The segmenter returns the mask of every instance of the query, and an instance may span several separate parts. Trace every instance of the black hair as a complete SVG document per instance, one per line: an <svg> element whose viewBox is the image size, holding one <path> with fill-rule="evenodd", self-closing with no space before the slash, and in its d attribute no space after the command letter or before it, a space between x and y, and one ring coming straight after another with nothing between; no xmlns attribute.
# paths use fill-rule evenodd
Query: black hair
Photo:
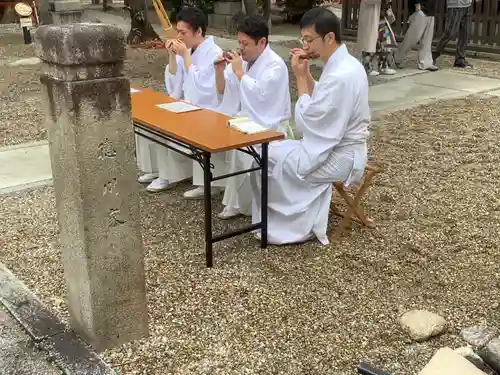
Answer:
<svg viewBox="0 0 500 375"><path fill-rule="evenodd" d="M203 36L205 36L208 23L207 17L203 11L197 8L191 7L184 7L177 13L176 18L176 22L182 21L190 25L193 30L196 31L200 28Z"/></svg>
<svg viewBox="0 0 500 375"><path fill-rule="evenodd" d="M340 32L341 34L341 26L339 18L331 11L326 8L321 7L317 7L309 10L303 15L300 21L300 28L302 29L314 26L316 33L323 38L330 32L334 33L336 42L339 44L342 42Z"/></svg>
<svg viewBox="0 0 500 375"><path fill-rule="evenodd" d="M266 46L268 43L269 33L269 29L268 24L265 19L261 16L257 15L245 16L238 24L237 27L237 32L243 33L247 35L257 43L261 38L266 38Z"/></svg>

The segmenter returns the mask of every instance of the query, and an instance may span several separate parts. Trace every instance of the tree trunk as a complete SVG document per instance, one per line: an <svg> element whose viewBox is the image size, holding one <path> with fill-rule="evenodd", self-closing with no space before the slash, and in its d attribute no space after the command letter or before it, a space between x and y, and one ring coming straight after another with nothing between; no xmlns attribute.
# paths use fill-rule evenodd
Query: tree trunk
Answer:
<svg viewBox="0 0 500 375"><path fill-rule="evenodd" d="M159 41L161 40L157 33L156 33L148 19L146 17L148 11L145 4L144 0L128 0L128 5L126 8L130 11L131 24L131 28L127 38L127 43L133 45L140 44L144 42L151 41Z"/></svg>
<svg viewBox="0 0 500 375"><path fill-rule="evenodd" d="M244 6L245 12L247 15L251 15L256 13L258 8L257 1L255 0L243 0L243 4Z"/></svg>
<svg viewBox="0 0 500 375"><path fill-rule="evenodd" d="M259 10L259 8L257 0L243 0L243 5L245 14L250 15L257 13ZM263 16L265 20L266 20L268 24L269 30L271 33L271 0L263 0Z"/></svg>
<svg viewBox="0 0 500 375"><path fill-rule="evenodd" d="M267 21L269 29L269 33L271 33L272 22L271 21L271 0L263 0L263 16L266 21Z"/></svg>

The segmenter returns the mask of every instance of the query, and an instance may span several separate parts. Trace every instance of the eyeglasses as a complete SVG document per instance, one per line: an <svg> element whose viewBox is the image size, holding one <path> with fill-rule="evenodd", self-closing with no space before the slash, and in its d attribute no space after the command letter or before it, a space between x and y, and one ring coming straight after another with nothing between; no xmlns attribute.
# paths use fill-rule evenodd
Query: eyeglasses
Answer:
<svg viewBox="0 0 500 375"><path fill-rule="evenodd" d="M315 37L311 39L304 39L303 37L299 37L298 39L300 43L304 45L305 44L310 44L315 40L321 38L321 36L316 36L318 37Z"/></svg>

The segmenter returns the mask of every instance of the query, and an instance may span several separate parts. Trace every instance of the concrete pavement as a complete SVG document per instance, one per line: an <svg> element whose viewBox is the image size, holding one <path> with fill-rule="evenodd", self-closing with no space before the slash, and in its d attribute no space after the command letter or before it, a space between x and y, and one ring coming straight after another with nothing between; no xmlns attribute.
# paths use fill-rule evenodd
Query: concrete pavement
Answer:
<svg viewBox="0 0 500 375"><path fill-rule="evenodd" d="M46 141L42 141L0 148L0 195L28 188L33 188L46 185L52 183L52 174L50 164L48 145Z"/></svg>
<svg viewBox="0 0 500 375"><path fill-rule="evenodd" d="M498 92L496 90L500 89L500 80L482 77L466 74L453 70L441 70L437 72L426 72L422 74L416 74L398 79L388 79L387 83L371 86L369 95L370 106L375 116L379 113L399 110L433 102L439 100L464 97L471 94L483 93L488 94Z"/></svg>

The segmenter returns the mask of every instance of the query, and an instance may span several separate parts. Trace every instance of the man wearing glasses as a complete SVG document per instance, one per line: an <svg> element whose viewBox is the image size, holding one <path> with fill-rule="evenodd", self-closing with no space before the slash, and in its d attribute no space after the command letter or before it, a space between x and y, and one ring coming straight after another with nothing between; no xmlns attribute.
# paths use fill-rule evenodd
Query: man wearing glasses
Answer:
<svg viewBox="0 0 500 375"><path fill-rule="evenodd" d="M272 50L268 42L269 30L267 22L261 16L253 15L245 18L240 22L237 28L237 35L240 48L239 52L226 53L215 65L217 90L221 100L221 105L215 110L230 116L244 116L266 128L287 133L288 129L288 121L291 116L291 105L289 85L289 74L287 66L283 59ZM251 215L252 205L252 193L249 178L249 173L228 178L223 200L224 210L219 214L219 218L226 219L241 215ZM238 151L227 152L227 158L229 165L229 173L250 168L254 160L252 156Z"/></svg>
<svg viewBox="0 0 500 375"><path fill-rule="evenodd" d="M297 128L303 135L302 140L287 140L270 144L269 151L268 242L275 244L300 243L314 237L324 244L328 244L327 223L333 182L343 181L348 185L361 179L367 159L367 141L370 118L367 76L361 63L348 52L340 37L340 22L336 15L324 8L313 8L305 13L300 22L303 49L291 50L292 68L297 80L298 100L295 106L295 117ZM251 181L254 197L253 222L260 221L260 176L252 173ZM317 57L325 63L319 82L314 80L309 69L309 60Z"/></svg>

